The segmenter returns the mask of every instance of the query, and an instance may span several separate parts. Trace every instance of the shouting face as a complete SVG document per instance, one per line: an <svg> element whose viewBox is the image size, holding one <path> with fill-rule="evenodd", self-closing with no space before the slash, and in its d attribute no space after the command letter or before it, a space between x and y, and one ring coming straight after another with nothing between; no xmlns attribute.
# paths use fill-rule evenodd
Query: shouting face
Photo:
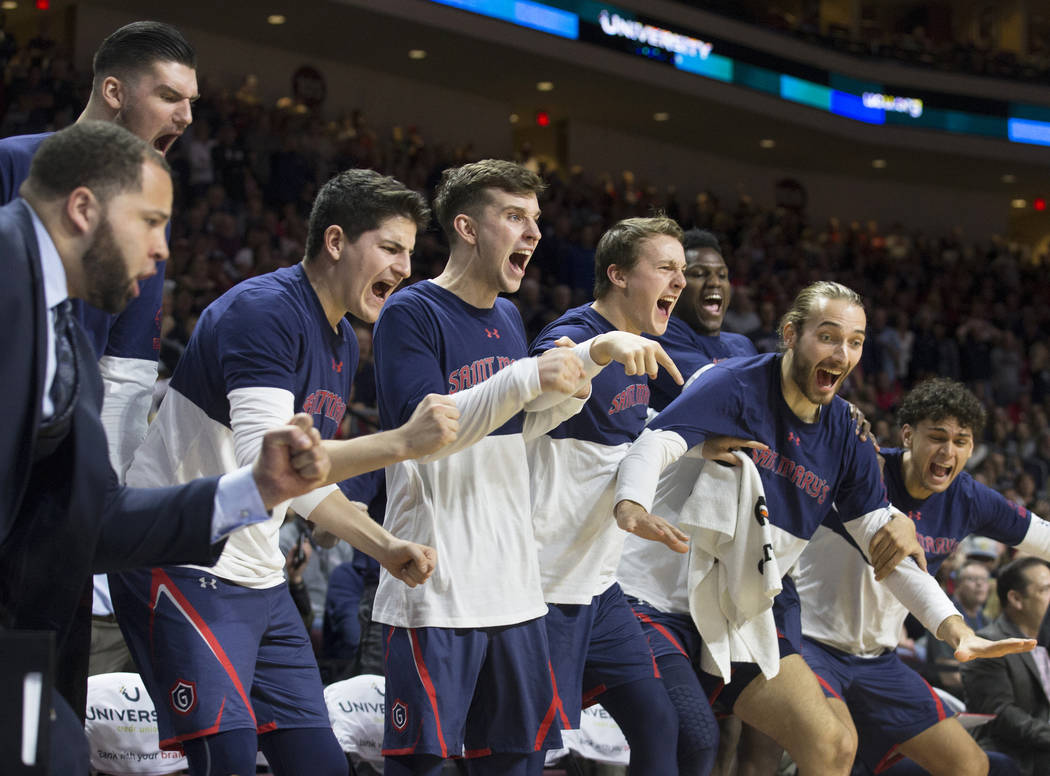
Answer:
<svg viewBox="0 0 1050 776"><path fill-rule="evenodd" d="M801 394L814 410L830 403L844 382L861 358L865 335L866 318L864 309L846 300L824 298L819 301L800 328L791 323L785 327L784 338L791 357L787 376L792 384L789 388Z"/></svg>

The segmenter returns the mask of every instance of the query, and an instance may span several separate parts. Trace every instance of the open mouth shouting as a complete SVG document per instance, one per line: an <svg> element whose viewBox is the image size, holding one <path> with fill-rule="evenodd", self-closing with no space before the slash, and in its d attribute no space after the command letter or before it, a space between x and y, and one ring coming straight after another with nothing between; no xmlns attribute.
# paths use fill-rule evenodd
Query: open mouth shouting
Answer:
<svg viewBox="0 0 1050 776"><path fill-rule="evenodd" d="M724 299L722 292L719 290L711 290L702 292L700 307L701 311L708 316L713 317L717 317L721 315L723 309Z"/></svg>
<svg viewBox="0 0 1050 776"><path fill-rule="evenodd" d="M656 304L660 318L665 320L669 318L672 310L676 302L678 297L674 295L664 295L658 299Z"/></svg>
<svg viewBox="0 0 1050 776"><path fill-rule="evenodd" d="M385 281L376 281L371 287L371 292L374 298L381 304L383 303L396 286L396 284Z"/></svg>
<svg viewBox="0 0 1050 776"><path fill-rule="evenodd" d="M844 372L840 370L817 367L815 374L815 379L817 390L823 393L832 392L836 389L838 382L842 379Z"/></svg>
<svg viewBox="0 0 1050 776"><path fill-rule="evenodd" d="M525 269L531 257L532 253L532 249L522 249L512 253L509 258L509 262L513 270L513 274L523 277L525 273Z"/></svg>
<svg viewBox="0 0 1050 776"><path fill-rule="evenodd" d="M929 471L931 482L936 485L943 485L950 481L953 468L949 466L931 462L929 466Z"/></svg>
<svg viewBox="0 0 1050 776"><path fill-rule="evenodd" d="M153 147L163 155L166 155L176 140L180 137L181 133L167 133L157 136L153 141Z"/></svg>

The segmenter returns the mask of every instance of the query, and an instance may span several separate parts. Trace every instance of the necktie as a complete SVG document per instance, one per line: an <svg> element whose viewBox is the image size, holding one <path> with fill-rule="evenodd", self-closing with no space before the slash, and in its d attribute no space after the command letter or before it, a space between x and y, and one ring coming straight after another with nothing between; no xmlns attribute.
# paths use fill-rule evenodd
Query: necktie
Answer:
<svg viewBox="0 0 1050 776"><path fill-rule="evenodd" d="M66 436L77 400L79 383L78 382L76 351L73 339L73 325L72 303L67 299L55 307L54 327L55 337L56 369L49 395L53 406L53 413L50 419L44 421L38 431L37 442L34 452L34 459L38 460L53 453Z"/></svg>
<svg viewBox="0 0 1050 776"><path fill-rule="evenodd" d="M56 306L54 322L56 359L57 365L50 393L54 409L53 419L58 419L68 412L73 398L76 392L76 371L75 352L72 339L72 328L73 324L72 303L67 299Z"/></svg>

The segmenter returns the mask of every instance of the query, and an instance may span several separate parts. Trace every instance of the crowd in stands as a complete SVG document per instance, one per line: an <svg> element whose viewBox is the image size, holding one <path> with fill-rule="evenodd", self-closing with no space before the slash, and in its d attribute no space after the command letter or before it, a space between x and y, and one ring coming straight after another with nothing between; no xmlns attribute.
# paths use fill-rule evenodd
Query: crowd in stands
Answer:
<svg viewBox="0 0 1050 776"><path fill-rule="evenodd" d="M519 160L534 165L550 184L542 203L544 235L515 300L531 337L566 310L592 298L594 246L604 229L619 219L662 211L687 227L714 231L722 244L735 292L724 328L750 336L761 352L777 348L777 320L799 288L818 279L835 279L860 292L868 305L868 330L863 360L841 395L862 407L882 445L898 444L894 410L904 390L932 375L963 379L989 407L989 423L970 464L975 477L1042 516L1050 515L1050 289L1044 278L1048 257L998 237L964 238L960 232L932 236L903 225L839 221L813 222L802 212L765 205L745 194L730 202L707 189L690 198L629 173L595 175L581 169L553 170L533 158ZM252 75L230 89L203 76L193 126L168 155L177 185L162 326L164 367L172 369L203 308L242 279L297 262L303 257L308 213L318 187L338 170L363 166L387 173L430 196L442 170L478 157L468 138L432 139L416 126L375 127L362 109L329 118L286 101L265 105ZM0 41L0 59L6 60L0 135L59 129L76 118L90 86L50 42L40 37L18 51ZM363 363L349 417L356 431L373 430L374 400L368 328L358 327ZM436 225L417 240L411 282L438 275L448 252Z"/></svg>
<svg viewBox="0 0 1050 776"><path fill-rule="evenodd" d="M988 36L977 40L931 36L918 17L903 21L892 30L872 21L865 20L857 34L844 25L832 24L822 28L817 8L808 13L792 13L775 5L756 4L740 3L727 0L684 0L687 4L781 32L810 43L859 57L890 60L905 65L944 71L1044 83L1050 72L1050 49L1039 35L1030 35L1030 50L1024 54L996 47ZM993 27L992 20L988 19L981 26L984 31Z"/></svg>

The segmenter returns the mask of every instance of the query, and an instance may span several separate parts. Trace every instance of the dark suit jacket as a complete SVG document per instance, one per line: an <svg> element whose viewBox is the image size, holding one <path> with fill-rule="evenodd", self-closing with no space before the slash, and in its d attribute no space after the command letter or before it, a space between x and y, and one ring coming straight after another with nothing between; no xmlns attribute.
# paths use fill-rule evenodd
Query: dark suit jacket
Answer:
<svg viewBox="0 0 1050 776"><path fill-rule="evenodd" d="M46 360L47 324L39 253L29 207L20 199L0 208L0 453L0 627L56 631L60 657L56 685L82 714L89 635L91 573L173 563L214 563L222 546L209 544L216 478L202 480L180 487L147 490L120 486L109 462L106 440L99 416L102 399L102 384L93 350L80 327L76 328L80 392L68 435L54 453L34 464L33 453L40 419Z"/></svg>
<svg viewBox="0 0 1050 776"><path fill-rule="evenodd" d="M968 712L997 714L996 718L977 730L978 741L987 748L1008 754L1017 762L1023 776L1043 776L1050 772L1050 701L1043 690L1034 659L1029 652L992 659L982 659L960 664ZM1024 636L1017 627L1003 614L996 621L978 632L980 636L992 640Z"/></svg>

